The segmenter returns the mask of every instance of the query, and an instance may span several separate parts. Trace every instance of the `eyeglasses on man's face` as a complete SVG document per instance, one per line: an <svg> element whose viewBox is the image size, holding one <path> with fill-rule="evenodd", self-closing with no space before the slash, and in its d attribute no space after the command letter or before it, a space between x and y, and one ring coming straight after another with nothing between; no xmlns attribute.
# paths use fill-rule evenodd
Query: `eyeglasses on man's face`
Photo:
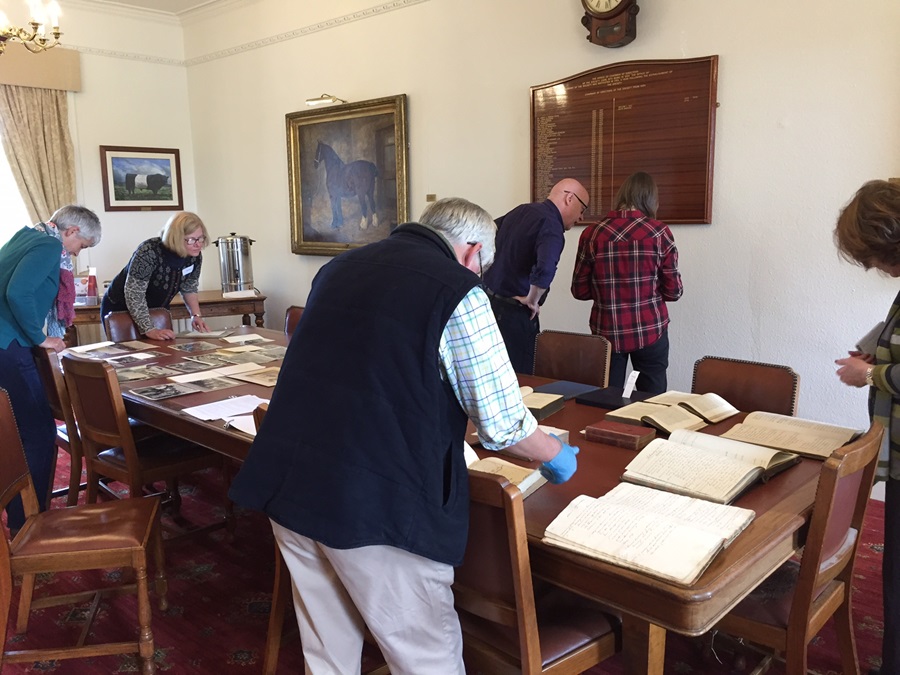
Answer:
<svg viewBox="0 0 900 675"><path fill-rule="evenodd" d="M196 237L185 237L184 241L186 245L192 246L198 244L202 245L206 243L207 240L206 236L202 236Z"/></svg>
<svg viewBox="0 0 900 675"><path fill-rule="evenodd" d="M564 190L564 193L568 194L572 194L578 201L582 205L581 214L583 215L588 208L588 204L583 201L576 193L572 191L568 191Z"/></svg>

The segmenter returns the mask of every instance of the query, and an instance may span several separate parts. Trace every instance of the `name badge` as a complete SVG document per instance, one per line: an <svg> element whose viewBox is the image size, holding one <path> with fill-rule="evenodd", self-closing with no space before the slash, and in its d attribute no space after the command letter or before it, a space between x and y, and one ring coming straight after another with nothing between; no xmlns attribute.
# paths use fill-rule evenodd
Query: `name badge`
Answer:
<svg viewBox="0 0 900 675"><path fill-rule="evenodd" d="M193 263L192 265L189 266L184 268L183 267L182 273L183 277L189 274L193 271L194 267Z"/></svg>

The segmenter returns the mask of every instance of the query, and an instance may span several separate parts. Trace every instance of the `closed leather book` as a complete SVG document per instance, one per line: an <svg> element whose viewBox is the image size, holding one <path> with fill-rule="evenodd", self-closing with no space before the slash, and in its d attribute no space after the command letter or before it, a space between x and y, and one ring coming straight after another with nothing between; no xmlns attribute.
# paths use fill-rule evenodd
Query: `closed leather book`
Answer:
<svg viewBox="0 0 900 675"><path fill-rule="evenodd" d="M603 443L636 451L641 449L656 437L655 430L651 428L618 422L605 419L585 427L585 435L587 440Z"/></svg>

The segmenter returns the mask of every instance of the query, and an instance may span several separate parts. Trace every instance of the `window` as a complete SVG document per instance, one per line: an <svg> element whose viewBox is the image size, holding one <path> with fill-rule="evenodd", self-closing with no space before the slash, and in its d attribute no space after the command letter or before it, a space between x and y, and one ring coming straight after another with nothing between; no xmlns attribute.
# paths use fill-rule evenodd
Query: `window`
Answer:
<svg viewBox="0 0 900 675"><path fill-rule="evenodd" d="M3 204L3 211L0 215L0 245L6 243L18 229L24 226L32 224L26 208L8 163L5 152L0 147L0 204Z"/></svg>

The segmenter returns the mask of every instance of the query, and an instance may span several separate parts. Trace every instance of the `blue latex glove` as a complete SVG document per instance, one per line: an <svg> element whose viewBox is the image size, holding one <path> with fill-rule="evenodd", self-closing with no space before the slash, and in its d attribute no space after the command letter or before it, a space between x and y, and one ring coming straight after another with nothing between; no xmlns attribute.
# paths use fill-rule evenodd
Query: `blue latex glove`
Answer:
<svg viewBox="0 0 900 675"><path fill-rule="evenodd" d="M579 448L562 442L554 433L550 435L560 442L562 446L560 452L551 460L542 464L540 468L540 473L550 482L556 484L563 483L570 479L577 469L577 461L576 456L579 452Z"/></svg>

